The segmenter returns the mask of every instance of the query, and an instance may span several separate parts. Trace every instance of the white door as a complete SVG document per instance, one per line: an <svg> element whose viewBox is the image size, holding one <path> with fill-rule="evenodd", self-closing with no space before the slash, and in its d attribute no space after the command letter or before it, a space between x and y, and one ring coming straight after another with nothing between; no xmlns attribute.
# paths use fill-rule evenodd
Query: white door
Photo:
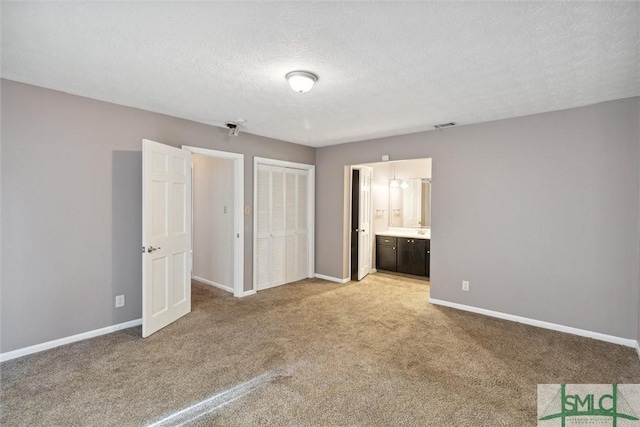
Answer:
<svg viewBox="0 0 640 427"><path fill-rule="evenodd" d="M191 260L190 254L191 242L191 198L192 188L190 167L191 163L190 152L143 139L143 307L142 334L145 338L190 312L191 308L191 291L190 282Z"/></svg>
<svg viewBox="0 0 640 427"><path fill-rule="evenodd" d="M255 208L256 222L255 232L256 240L255 260L256 264L256 286L257 290L265 289L269 287L270 279L270 203L271 196L270 183L270 166L258 165L256 171L256 204Z"/></svg>
<svg viewBox="0 0 640 427"><path fill-rule="evenodd" d="M296 225L296 238L297 242L296 251L297 257L296 276L296 280L300 280L309 277L309 255L308 250L309 240L309 234L308 189L308 178L309 174L307 170L298 170L297 175L296 208L297 206Z"/></svg>
<svg viewBox="0 0 640 427"><path fill-rule="evenodd" d="M286 280L287 271L285 262L287 249L286 244L286 220L285 213L286 205L285 168L262 165L258 165L257 196L257 261L258 270L257 275L257 291L284 284Z"/></svg>
<svg viewBox="0 0 640 427"><path fill-rule="evenodd" d="M270 272L269 287L278 286L285 283L286 262L285 264L286 255L285 240L286 240L285 229L285 169L280 167L271 167L271 174L270 191L271 195L270 202L271 206L270 217Z"/></svg>
<svg viewBox="0 0 640 427"><path fill-rule="evenodd" d="M309 174L308 170L258 164L256 170L256 252L256 280L257 290L262 290L309 277L309 223L308 194Z"/></svg>
<svg viewBox="0 0 640 427"><path fill-rule="evenodd" d="M285 261L285 282L288 283L298 280L297 268L298 266L296 260L298 255L297 228L297 199L298 193L297 189L298 179L298 175L297 170L288 168L285 171Z"/></svg>
<svg viewBox="0 0 640 427"><path fill-rule="evenodd" d="M371 189L372 167L360 167L359 182L359 208L358 231L359 235L358 240L358 280L362 279L370 272L372 263L371 223Z"/></svg>

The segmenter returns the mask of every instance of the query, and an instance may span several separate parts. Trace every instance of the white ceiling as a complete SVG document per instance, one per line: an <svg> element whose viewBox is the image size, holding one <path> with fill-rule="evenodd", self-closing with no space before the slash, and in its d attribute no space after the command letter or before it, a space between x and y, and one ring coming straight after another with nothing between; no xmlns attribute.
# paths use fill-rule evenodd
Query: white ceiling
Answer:
<svg viewBox="0 0 640 427"><path fill-rule="evenodd" d="M247 119L246 132L317 147L326 145L434 129L432 125L451 121L468 124L580 106L603 101L640 95L640 2L445 2L441 3L367 2L235 2L118 2L2 3L2 77L79 95L220 126L239 118ZM320 79L312 91L301 95L290 90L284 77L287 72L299 69L315 72Z"/></svg>

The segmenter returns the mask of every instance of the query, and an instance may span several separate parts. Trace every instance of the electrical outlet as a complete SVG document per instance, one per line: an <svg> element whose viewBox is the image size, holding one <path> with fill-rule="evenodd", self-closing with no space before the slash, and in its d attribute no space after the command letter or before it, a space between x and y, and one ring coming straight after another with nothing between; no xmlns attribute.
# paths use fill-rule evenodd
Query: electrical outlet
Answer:
<svg viewBox="0 0 640 427"><path fill-rule="evenodd" d="M244 213L245 215L249 215L250 213L250 208L249 206L245 206L244 209Z"/></svg>
<svg viewBox="0 0 640 427"><path fill-rule="evenodd" d="M125 305L125 296L123 295L119 295L115 297L115 308L122 307Z"/></svg>
<svg viewBox="0 0 640 427"><path fill-rule="evenodd" d="M462 290L465 291L469 291L469 287L470 283L469 281L462 281Z"/></svg>

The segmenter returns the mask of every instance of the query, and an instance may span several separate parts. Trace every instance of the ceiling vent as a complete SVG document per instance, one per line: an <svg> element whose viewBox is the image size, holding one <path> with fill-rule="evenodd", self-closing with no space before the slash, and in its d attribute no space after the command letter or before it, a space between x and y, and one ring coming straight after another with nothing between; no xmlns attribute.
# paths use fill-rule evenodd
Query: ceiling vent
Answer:
<svg viewBox="0 0 640 427"><path fill-rule="evenodd" d="M436 130L439 130L455 126L457 124L454 122L448 122L450 123L445 123L436 125L434 126Z"/></svg>

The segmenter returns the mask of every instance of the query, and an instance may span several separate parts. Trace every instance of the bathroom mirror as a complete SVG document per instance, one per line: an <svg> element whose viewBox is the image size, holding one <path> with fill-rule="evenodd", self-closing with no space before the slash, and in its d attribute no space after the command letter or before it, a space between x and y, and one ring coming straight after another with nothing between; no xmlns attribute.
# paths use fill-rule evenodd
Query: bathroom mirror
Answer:
<svg viewBox="0 0 640 427"><path fill-rule="evenodd" d="M431 216L431 180L422 178L415 178L411 179L394 179L389 181L389 227L417 228L430 228Z"/></svg>

